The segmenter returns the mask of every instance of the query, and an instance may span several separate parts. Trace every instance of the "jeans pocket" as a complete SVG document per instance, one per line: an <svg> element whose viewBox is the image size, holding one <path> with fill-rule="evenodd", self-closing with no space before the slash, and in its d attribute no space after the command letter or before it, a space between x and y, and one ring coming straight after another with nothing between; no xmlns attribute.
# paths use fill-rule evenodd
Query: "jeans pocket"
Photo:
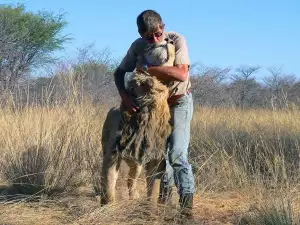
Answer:
<svg viewBox="0 0 300 225"><path fill-rule="evenodd" d="M188 111L188 101L181 101L177 103L179 104L175 106L172 111L172 125L176 127L177 128L185 129L189 114Z"/></svg>
<svg viewBox="0 0 300 225"><path fill-rule="evenodd" d="M179 125L181 127L185 127L186 123L188 119L188 110L186 108L182 108L180 109L176 109L174 112L174 120L175 124Z"/></svg>

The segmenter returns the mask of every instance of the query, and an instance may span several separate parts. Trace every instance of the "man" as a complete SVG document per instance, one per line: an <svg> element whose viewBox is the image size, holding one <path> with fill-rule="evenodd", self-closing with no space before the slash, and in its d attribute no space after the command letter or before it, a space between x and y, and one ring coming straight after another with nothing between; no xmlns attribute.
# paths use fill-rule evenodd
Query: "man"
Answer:
<svg viewBox="0 0 300 225"><path fill-rule="evenodd" d="M170 104L171 116L171 122L173 126L173 131L168 140L167 163L169 167L167 177L172 178L174 173L174 180L180 196L179 202L181 207L181 212L186 215L192 215L193 195L195 190L194 183L194 178L191 166L188 161L188 149L190 138L190 122L192 118L193 110L193 102L192 95L189 90L191 85L189 75L190 62L185 37L175 32L166 32L164 29L164 24L159 14L153 10L144 10L137 18L137 23L138 31L141 37L135 40L131 45L121 63L117 69L114 75L117 88L121 97L123 106L131 113L137 112L139 108L134 102L132 98L126 91L124 83L124 77L126 72L132 72L136 69L138 71L147 71L150 75L155 76L162 81L170 86L170 96L168 100ZM171 41L175 47L175 62L173 67L153 66L148 64L144 54L146 48L164 40ZM166 195L170 192L161 187L159 201L166 201ZM166 183L167 189L171 189L170 184ZM166 180L162 178L162 183Z"/></svg>

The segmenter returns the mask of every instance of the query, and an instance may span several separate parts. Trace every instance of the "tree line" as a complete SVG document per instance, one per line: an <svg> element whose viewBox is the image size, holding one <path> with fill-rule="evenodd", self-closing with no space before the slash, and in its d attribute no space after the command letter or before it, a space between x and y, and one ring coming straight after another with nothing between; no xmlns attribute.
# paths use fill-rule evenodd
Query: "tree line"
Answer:
<svg viewBox="0 0 300 225"><path fill-rule="evenodd" d="M62 49L67 42L72 40L68 35L64 35L63 30L68 24L63 15L41 10L37 13L27 12L25 5L0 5L0 97L1 105L5 105L11 98L20 105L52 105L65 104L66 102L79 103L85 98L96 104L118 104L119 98L113 79L113 73L120 60L113 58L109 49L96 50L92 44L79 48L76 56L72 59L62 61L54 57L56 51ZM215 107L236 107L244 109L251 108L294 108L299 106L300 82L295 74L285 74L282 67L264 68L260 66L241 66L237 68L227 68L209 67L194 63L191 68L192 91L196 105ZM42 68L48 71L47 76L33 76L34 72ZM265 75L261 75L262 81L257 81L257 74L263 69L267 70Z"/></svg>

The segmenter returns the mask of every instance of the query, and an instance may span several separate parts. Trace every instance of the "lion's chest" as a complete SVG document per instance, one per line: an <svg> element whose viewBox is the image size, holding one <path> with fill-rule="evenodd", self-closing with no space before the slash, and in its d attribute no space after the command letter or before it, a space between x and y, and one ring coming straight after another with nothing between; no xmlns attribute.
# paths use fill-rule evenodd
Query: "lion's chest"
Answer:
<svg viewBox="0 0 300 225"><path fill-rule="evenodd" d="M120 127L121 131L121 135L118 142L119 152L123 158L133 159L139 163L143 164L153 159L160 159L164 153L164 149L157 143L157 137L156 137L154 124L151 124L150 118L150 114L139 114L141 115L132 116L129 118L124 117Z"/></svg>

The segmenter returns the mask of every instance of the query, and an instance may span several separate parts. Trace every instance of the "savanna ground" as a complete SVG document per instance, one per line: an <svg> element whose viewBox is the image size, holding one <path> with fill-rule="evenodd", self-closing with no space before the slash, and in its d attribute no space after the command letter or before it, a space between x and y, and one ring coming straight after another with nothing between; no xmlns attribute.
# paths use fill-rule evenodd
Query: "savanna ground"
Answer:
<svg viewBox="0 0 300 225"><path fill-rule="evenodd" d="M93 185L99 185L101 162L101 128L108 108L86 103L75 104L70 103L54 107L24 107L18 110L13 105L0 110L0 224L168 224L300 224L299 201L300 113L297 109L281 110L249 110L196 107L192 123L192 133L190 149L190 157L194 170L197 188L194 204L195 221L182 221L178 216L178 197L175 189L172 202L166 206L161 205L155 206L143 200L145 193L145 179L141 177L139 183L142 196L137 200L129 200L126 185L126 165L122 167L117 185L119 202L101 208L99 198L94 195Z"/></svg>

